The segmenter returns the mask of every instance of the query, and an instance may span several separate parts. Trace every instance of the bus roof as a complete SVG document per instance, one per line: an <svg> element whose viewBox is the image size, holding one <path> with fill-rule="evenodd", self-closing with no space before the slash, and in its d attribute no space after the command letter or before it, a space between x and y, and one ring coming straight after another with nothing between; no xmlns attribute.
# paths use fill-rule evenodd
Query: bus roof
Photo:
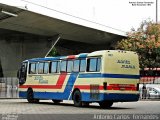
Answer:
<svg viewBox="0 0 160 120"><path fill-rule="evenodd" d="M82 58L86 58L87 56L91 56L102 55L106 53L107 52L111 52L111 53L115 52L119 52L123 53L132 52L130 51L116 50L99 50L101 51L96 51L89 53L81 53L77 55L62 56L52 57L37 58L34 58L23 61L23 62L27 62L27 61L31 62L46 61L50 61L64 59L69 59ZM134 51L133 53L135 53Z"/></svg>
<svg viewBox="0 0 160 120"><path fill-rule="evenodd" d="M31 62L45 61L50 61L64 59L68 59L81 58L86 58L88 54L89 53L82 53L78 55L61 56L51 57L38 58L34 58L23 61L24 62L28 61Z"/></svg>

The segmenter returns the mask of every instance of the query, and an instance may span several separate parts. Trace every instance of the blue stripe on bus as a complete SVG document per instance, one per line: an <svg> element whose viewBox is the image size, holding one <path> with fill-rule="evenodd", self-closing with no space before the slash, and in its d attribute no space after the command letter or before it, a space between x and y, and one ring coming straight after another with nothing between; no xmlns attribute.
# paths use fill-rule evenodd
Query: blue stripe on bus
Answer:
<svg viewBox="0 0 160 120"><path fill-rule="evenodd" d="M46 61L50 61L64 59L68 57L66 56L60 56L56 57L52 57L40 58L33 58L28 60L29 62L33 62ZM88 54L89 53L83 53L79 55L79 58L86 58Z"/></svg>
<svg viewBox="0 0 160 120"><path fill-rule="evenodd" d="M47 61L60 60L62 58L67 57L65 56L59 56L57 57L53 57L39 58L34 58L27 60L30 62L36 62L43 61Z"/></svg>
<svg viewBox="0 0 160 120"><path fill-rule="evenodd" d="M82 97L82 101L95 102L108 100L117 102L138 101L139 97L139 94L132 94L116 93L106 93L108 94L100 93L96 95L99 95L95 97L97 98L91 98L91 94L86 92L82 92L81 95ZM42 99L53 99L62 100L67 99L64 95L64 93L60 93L48 92L34 92L34 95L36 95L35 98ZM18 94L20 94L20 96L25 98L25 97L27 94L27 92L22 92L22 91ZM66 94L68 94L67 92Z"/></svg>
<svg viewBox="0 0 160 120"><path fill-rule="evenodd" d="M132 79L138 79L141 77L138 75L132 75L118 74L108 74L94 73L88 73L90 74L86 73L88 74L79 74L78 78L120 78L129 79L127 78Z"/></svg>
<svg viewBox="0 0 160 120"><path fill-rule="evenodd" d="M79 58L86 58L88 54L89 53L83 53L79 55Z"/></svg>
<svg viewBox="0 0 160 120"><path fill-rule="evenodd" d="M108 100L118 102L133 101L138 101L139 99L139 94L131 94L127 93L129 94L119 93L109 93L103 94L105 93L96 94L98 95L94 98L91 98L90 95L90 93L83 92L82 94L81 92L82 97L82 101L90 101L88 102L97 101L103 101Z"/></svg>
<svg viewBox="0 0 160 120"><path fill-rule="evenodd" d="M67 84L66 84L64 92L34 92L34 98L43 99L60 99L61 100L62 99L67 100L68 99L70 95L74 84L78 75L78 73L72 73L69 78ZM19 95L21 97L26 98L27 94L28 93L22 92L20 92Z"/></svg>

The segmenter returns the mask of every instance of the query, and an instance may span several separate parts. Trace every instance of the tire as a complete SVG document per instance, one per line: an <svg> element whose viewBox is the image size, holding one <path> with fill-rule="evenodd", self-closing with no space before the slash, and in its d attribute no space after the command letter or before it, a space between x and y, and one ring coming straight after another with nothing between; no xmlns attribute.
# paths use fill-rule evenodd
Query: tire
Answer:
<svg viewBox="0 0 160 120"><path fill-rule="evenodd" d="M52 100L55 104L58 104L63 101L61 100Z"/></svg>
<svg viewBox="0 0 160 120"><path fill-rule="evenodd" d="M39 99L34 99L33 103L39 103Z"/></svg>
<svg viewBox="0 0 160 120"><path fill-rule="evenodd" d="M30 103L34 103L34 98L33 91L29 89L27 92L27 101Z"/></svg>
<svg viewBox="0 0 160 120"><path fill-rule="evenodd" d="M87 107L89 107L89 102L82 102L82 106Z"/></svg>
<svg viewBox="0 0 160 120"><path fill-rule="evenodd" d="M78 90L76 90L73 95L73 100L75 108L76 107L81 107L82 105L81 96L81 92Z"/></svg>
<svg viewBox="0 0 160 120"><path fill-rule="evenodd" d="M100 107L104 109L106 108L110 108L113 104L113 102L111 101L103 101L99 103Z"/></svg>
<svg viewBox="0 0 160 120"><path fill-rule="evenodd" d="M34 95L32 90L30 88L27 92L27 101L30 103L38 103L39 101L39 99L34 99Z"/></svg>

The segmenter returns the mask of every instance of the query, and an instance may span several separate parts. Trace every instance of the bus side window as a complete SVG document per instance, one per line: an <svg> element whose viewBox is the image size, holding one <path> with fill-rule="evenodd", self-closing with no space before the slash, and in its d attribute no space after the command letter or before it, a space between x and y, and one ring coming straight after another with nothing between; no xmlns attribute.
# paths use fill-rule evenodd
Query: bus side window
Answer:
<svg viewBox="0 0 160 120"><path fill-rule="evenodd" d="M58 73L59 71L59 62L58 61L54 61L52 62L51 63L51 73Z"/></svg>
<svg viewBox="0 0 160 120"><path fill-rule="evenodd" d="M97 58L97 71L100 71L101 67L101 58Z"/></svg>
<svg viewBox="0 0 160 120"><path fill-rule="evenodd" d="M73 72L79 72L80 64L80 60L74 60L73 64L74 62L73 68Z"/></svg>
<svg viewBox="0 0 160 120"><path fill-rule="evenodd" d="M60 68L61 73L62 72L66 72L67 62L66 60L62 61L61 60Z"/></svg>
<svg viewBox="0 0 160 120"><path fill-rule="evenodd" d="M29 68L29 73L32 74L36 74L36 63L30 63Z"/></svg>
<svg viewBox="0 0 160 120"><path fill-rule="evenodd" d="M100 71L101 63L101 59L99 58L90 58L88 59L87 60L87 71L90 72L99 72Z"/></svg>
<svg viewBox="0 0 160 120"><path fill-rule="evenodd" d="M43 71L44 63L42 62L38 64L38 74L43 74Z"/></svg>
<svg viewBox="0 0 160 120"><path fill-rule="evenodd" d="M46 74L49 72L49 62L45 62L44 64L44 68L43 73Z"/></svg>
<svg viewBox="0 0 160 120"><path fill-rule="evenodd" d="M67 72L72 72L73 66L73 61L69 60L68 59L67 66Z"/></svg>
<svg viewBox="0 0 160 120"><path fill-rule="evenodd" d="M80 62L80 72L85 72L86 68L86 60L85 59L81 59Z"/></svg>

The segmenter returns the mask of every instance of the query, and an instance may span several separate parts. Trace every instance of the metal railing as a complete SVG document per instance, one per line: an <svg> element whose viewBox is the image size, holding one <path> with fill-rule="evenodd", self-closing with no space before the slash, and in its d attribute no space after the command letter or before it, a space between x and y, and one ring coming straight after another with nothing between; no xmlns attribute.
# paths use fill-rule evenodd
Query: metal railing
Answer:
<svg viewBox="0 0 160 120"><path fill-rule="evenodd" d="M15 77L2 77L4 78L0 78L0 98L19 98L18 89L18 84L19 86L18 82L19 83L17 78Z"/></svg>

